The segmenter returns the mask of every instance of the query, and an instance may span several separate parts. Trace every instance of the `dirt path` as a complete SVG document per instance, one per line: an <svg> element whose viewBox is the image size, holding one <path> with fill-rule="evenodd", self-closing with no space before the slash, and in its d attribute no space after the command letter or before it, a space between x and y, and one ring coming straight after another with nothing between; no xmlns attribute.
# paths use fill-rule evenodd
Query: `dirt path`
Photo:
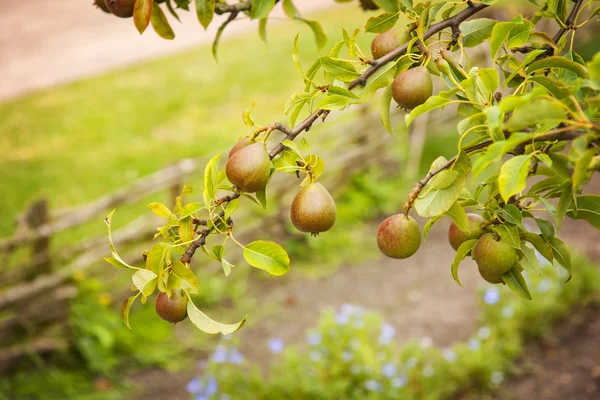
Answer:
<svg viewBox="0 0 600 400"><path fill-rule="evenodd" d="M92 0L2 0L0 18L0 102L36 90L83 78L119 67L169 54L212 41L220 22L216 20L205 32L198 22L194 12L180 12L181 24L169 16L177 39L170 41L161 39L150 29L140 37L130 19L117 18L104 13L92 6ZM257 23L244 20L230 25L225 32L223 39L248 31L256 35ZM304 0L296 3L300 11L305 14L333 6L333 1L313 0ZM271 23L280 23L275 18L284 16L281 7L276 7Z"/></svg>

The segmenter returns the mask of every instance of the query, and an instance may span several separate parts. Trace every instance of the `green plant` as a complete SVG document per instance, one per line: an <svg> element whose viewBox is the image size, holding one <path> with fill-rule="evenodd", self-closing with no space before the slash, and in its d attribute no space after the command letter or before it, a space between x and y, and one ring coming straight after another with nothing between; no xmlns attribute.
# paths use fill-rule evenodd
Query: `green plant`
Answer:
<svg viewBox="0 0 600 400"><path fill-rule="evenodd" d="M206 165L202 201L183 204L182 198L192 192L187 186L172 210L157 202L149 207L166 221L157 234L164 239L149 251L144 269L124 264L113 247L109 263L135 270L132 281L139 292L124 303L124 319L137 296L144 301L157 290L168 294L180 288L188 295L198 293L197 279L188 266L199 248L222 265L227 276L232 266L224 257L225 244L230 240L240 246L248 264L278 276L290 270L289 254L278 244L258 239L244 246L234 236L234 215L243 199L265 207L271 163L276 171L306 176L303 184L316 182L324 171L324 161L313 153L305 137L298 143L293 141L320 119L324 121L331 112L369 101L383 88L380 111L384 127L393 134L389 111L392 99L411 111L404 118L408 126L418 117L439 108L454 106L462 118L457 125L459 138L455 157L435 159L425 177L415 184L404 205L404 219L408 221L411 208L428 220L423 229L424 238L436 222L448 214L460 231L471 232L466 210L475 209L484 217L488 233L480 239L467 240L458 247L450 272L458 284L458 267L463 258L472 253L488 280L502 282L521 297L532 298L522 272L539 273L543 271L534 253L535 248L547 261L556 262L570 272L573 268L568 247L556 236L566 216L585 220L599 228L600 195L583 194L583 188L598 167L600 132L598 100L600 55L586 62L574 50L575 33L598 13L594 8L584 17L583 10L593 2L541 2L530 19L519 15L506 22L485 18L467 20L497 2L488 0L459 3L375 0L384 13L367 19L364 30L376 34L400 28L410 34L407 41L376 60L368 59L357 42L361 30L343 31L341 40L305 70L300 61L297 37L291 55L305 89L292 95L286 105L289 127L279 122L260 126L251 117L252 108L243 111L243 123L252 130L251 143L233 153L223 173L217 155ZM216 14L229 14L216 37L214 49L223 30L242 12L261 21L260 30L264 37L266 18L277 2L262 0L229 3L198 0L195 7L200 21L205 28ZM157 33L173 37L159 6L151 0L139 0L133 20L142 32L151 20ZM243 325L245 318L235 324L220 324L208 318L189 301L187 310L191 321L207 333L231 333ZM314 31L319 48L326 40L320 24L302 19L291 0L282 0L283 9L290 18L303 21ZM395 257L407 257L418 249L417 234L411 234L408 240L382 247ZM487 43L490 65L472 65L466 49ZM536 30L536 24L543 19L554 20L558 27L554 36ZM436 75L448 88L433 95L430 74ZM467 182L485 171L488 178L467 190ZM533 233L523 221L527 217L536 222L542 234ZM206 249L208 236L220 238L221 242ZM187 9L189 0L176 1L178 8ZM274 131L284 135L283 139L273 144ZM528 187L528 178L544 178ZM535 216L547 210L550 220ZM243 162L240 153L254 151Z"/></svg>

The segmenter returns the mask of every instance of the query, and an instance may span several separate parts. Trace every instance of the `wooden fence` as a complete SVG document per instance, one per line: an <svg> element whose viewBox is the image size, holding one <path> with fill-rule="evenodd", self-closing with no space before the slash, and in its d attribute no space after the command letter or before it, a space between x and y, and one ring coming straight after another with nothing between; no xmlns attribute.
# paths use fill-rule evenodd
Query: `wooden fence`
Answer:
<svg viewBox="0 0 600 400"><path fill-rule="evenodd" d="M12 237L0 239L0 261L11 258L28 259L20 264L0 271L0 372L13 369L33 355L42 356L71 346L68 327L69 301L77 295L77 288L73 281L74 273L81 272L92 273L109 251L104 226L98 235L75 242L57 251L52 251L51 242L55 236L93 220L101 221L111 209L124 204L136 203L149 196L167 191L174 196L179 192L186 177L203 169L207 159L184 159L175 164L133 182L91 202L71 209L51 210L47 198L34 202L18 220L18 228ZM333 193L343 187L354 174L374 164L397 168L391 161L389 147L399 143L382 130L378 116L363 116L358 122L344 126L332 124L332 128L341 131L333 145L328 146L331 150L318 153L327 161L327 171L323 177L326 185ZM267 221L241 208L236 217L237 226L244 226L244 232L237 232L240 237L252 237L259 229L261 237L269 235L281 241L287 234L287 207L279 203L277 214L267 217ZM147 245L161 223L149 213L114 231L113 238L117 247L127 244ZM269 201L290 202L289 193L294 193L299 182L291 175L276 177L269 194ZM139 248L131 253L123 255L125 259L141 260ZM336 151L343 144L344 152ZM60 336L61 340L51 339Z"/></svg>

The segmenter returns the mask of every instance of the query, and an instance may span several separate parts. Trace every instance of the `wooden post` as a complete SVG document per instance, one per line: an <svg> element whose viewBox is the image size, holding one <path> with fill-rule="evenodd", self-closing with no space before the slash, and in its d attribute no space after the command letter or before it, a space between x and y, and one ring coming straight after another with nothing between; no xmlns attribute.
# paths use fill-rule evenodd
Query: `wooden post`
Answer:
<svg viewBox="0 0 600 400"><path fill-rule="evenodd" d="M42 237L33 241L31 249L32 249L32 259L37 260L41 259L42 262L37 263L37 273L32 274L34 277L40 274L46 274L51 272L52 268L52 264L50 252L50 237ZM25 221L29 230L34 231L38 227L43 225L49 222L49 216L48 203L46 199L42 199L33 203L26 212L25 217Z"/></svg>

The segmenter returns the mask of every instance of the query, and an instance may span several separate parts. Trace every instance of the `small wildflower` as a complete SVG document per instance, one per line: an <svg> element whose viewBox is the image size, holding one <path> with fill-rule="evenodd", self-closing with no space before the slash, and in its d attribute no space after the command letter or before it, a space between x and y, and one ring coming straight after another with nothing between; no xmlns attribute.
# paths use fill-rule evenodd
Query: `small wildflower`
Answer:
<svg viewBox="0 0 600 400"><path fill-rule="evenodd" d="M381 385L378 381L374 380L370 379L372 380L367 380L365 383L365 388L370 391L378 392L381 391Z"/></svg>
<svg viewBox="0 0 600 400"><path fill-rule="evenodd" d="M407 378L404 376L400 376L392 380L392 386L396 388L400 388L406 385L407 381Z"/></svg>
<svg viewBox="0 0 600 400"><path fill-rule="evenodd" d="M344 326L348 323L349 319L349 315L348 314L338 313L335 317L335 321L337 325Z"/></svg>
<svg viewBox="0 0 600 400"><path fill-rule="evenodd" d="M387 323L383 323L381 326L381 331L379 339L380 344L389 344L392 340L394 337L396 332L395 328L391 325Z"/></svg>
<svg viewBox="0 0 600 400"><path fill-rule="evenodd" d="M446 348L442 350L442 354L444 358L447 362L452 363L457 359L456 353L451 349L447 348Z"/></svg>
<svg viewBox="0 0 600 400"><path fill-rule="evenodd" d="M319 345L321 343L322 339L321 335L319 333L315 332L316 333L311 333L307 335L307 341L310 345L315 346Z"/></svg>
<svg viewBox="0 0 600 400"><path fill-rule="evenodd" d="M484 340L490 337L491 333L491 329L489 327L485 326L479 329L477 334L480 339Z"/></svg>
<svg viewBox="0 0 600 400"><path fill-rule="evenodd" d="M218 383L216 379L214 377L210 376L207 381L205 392L205 394L209 397L210 397L215 394L216 394L218 387Z"/></svg>
<svg viewBox="0 0 600 400"><path fill-rule="evenodd" d="M382 375L389 379L396 375L397 369L396 365L392 363L387 363L389 364L385 364L382 368Z"/></svg>
<svg viewBox="0 0 600 400"><path fill-rule="evenodd" d="M277 338L273 338L269 340L268 345L269 350L274 354L278 354L282 352L284 348L284 341L281 339Z"/></svg>
<svg viewBox="0 0 600 400"><path fill-rule="evenodd" d="M193 378L195 379L190 380L187 385L186 388L187 392L191 394L197 394L201 392L203 388L202 384L198 378Z"/></svg>
<svg viewBox="0 0 600 400"><path fill-rule="evenodd" d="M470 339L467 345L469 349L475 351L480 349L481 345L480 341L476 339Z"/></svg>
<svg viewBox="0 0 600 400"><path fill-rule="evenodd" d="M240 364L244 361L244 357L241 352L237 349L233 348L229 353L229 362L235 365L239 365Z"/></svg>
<svg viewBox="0 0 600 400"><path fill-rule="evenodd" d="M500 299L500 293L498 288L494 287L489 287L491 288L486 289L483 295L483 299L486 304L493 305L498 303Z"/></svg>
<svg viewBox="0 0 600 400"><path fill-rule="evenodd" d="M221 364L227 362L227 358L228 354L227 350L224 346L220 345L218 345L215 350L211 357L212 361L218 364Z"/></svg>

